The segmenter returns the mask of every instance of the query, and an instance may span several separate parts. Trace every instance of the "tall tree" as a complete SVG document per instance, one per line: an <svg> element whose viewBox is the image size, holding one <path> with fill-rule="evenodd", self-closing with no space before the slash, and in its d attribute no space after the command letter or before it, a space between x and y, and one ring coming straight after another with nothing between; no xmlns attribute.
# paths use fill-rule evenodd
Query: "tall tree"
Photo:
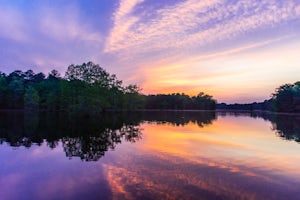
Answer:
<svg viewBox="0 0 300 200"><path fill-rule="evenodd" d="M6 108L8 102L7 101L8 84L6 80L6 75L4 73L0 72L0 109Z"/></svg>
<svg viewBox="0 0 300 200"><path fill-rule="evenodd" d="M272 94L272 97L275 104L275 107L276 111L283 112L300 112L300 82L297 82L293 84L286 84L282 85L276 89L274 94Z"/></svg>
<svg viewBox="0 0 300 200"><path fill-rule="evenodd" d="M34 87L30 86L26 89L24 96L24 108L30 110L38 110L39 108L39 96L37 91Z"/></svg>
<svg viewBox="0 0 300 200"><path fill-rule="evenodd" d="M23 97L25 89L24 84L24 80L22 76L13 76L12 78L11 76L11 80L8 85L9 92L8 93L8 97L11 101L10 102L10 108L19 109L23 107Z"/></svg>

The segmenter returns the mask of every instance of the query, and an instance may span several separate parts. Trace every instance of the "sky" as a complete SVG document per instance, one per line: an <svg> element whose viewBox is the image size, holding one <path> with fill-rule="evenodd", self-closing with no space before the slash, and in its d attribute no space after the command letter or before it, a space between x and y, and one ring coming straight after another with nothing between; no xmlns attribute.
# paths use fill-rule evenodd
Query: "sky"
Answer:
<svg viewBox="0 0 300 200"><path fill-rule="evenodd" d="M25 71L29 69L47 74L53 69L58 70L63 76L69 64L79 64L90 61L97 63L111 74L116 74L125 84L136 84L140 86L144 94L168 93L185 93L191 95L196 95L200 92L208 93L220 102L233 103L242 103L260 101L270 98L276 87L286 83L293 83L300 80L300 0L137 0L12 0L0 0L0 71L8 74L17 69Z"/></svg>

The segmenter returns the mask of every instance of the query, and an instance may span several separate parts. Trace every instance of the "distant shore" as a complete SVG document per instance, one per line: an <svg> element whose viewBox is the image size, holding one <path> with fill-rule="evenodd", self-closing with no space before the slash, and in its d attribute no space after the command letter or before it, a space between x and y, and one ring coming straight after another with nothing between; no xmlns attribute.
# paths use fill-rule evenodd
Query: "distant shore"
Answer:
<svg viewBox="0 0 300 200"><path fill-rule="evenodd" d="M296 112L293 113L289 112L277 112L265 110L243 110L227 109L205 110L194 110L188 109L184 110L178 109L138 109L134 110L118 109L108 109L106 110L98 113L115 112L220 112L229 113L227 112L236 113L251 113L255 112L272 114L277 115L287 115L291 116L295 115L300 116L300 113ZM23 111L30 112L64 112L68 113L70 111L62 110L55 110L57 111L49 110L36 110L16 109L0 109L0 112L25 112ZM77 113L81 113L80 111Z"/></svg>

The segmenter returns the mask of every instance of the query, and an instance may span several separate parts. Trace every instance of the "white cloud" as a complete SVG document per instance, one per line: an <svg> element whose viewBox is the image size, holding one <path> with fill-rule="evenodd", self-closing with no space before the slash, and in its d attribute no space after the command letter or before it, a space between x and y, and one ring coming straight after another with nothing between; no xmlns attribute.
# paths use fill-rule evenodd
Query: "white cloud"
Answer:
<svg viewBox="0 0 300 200"><path fill-rule="evenodd" d="M124 44L124 39L127 37L126 34L129 31L133 24L135 24L138 20L139 19L131 15L131 13L134 9L136 5L141 3L145 0L121 0L119 6L117 10L114 14L114 25L110 35L107 41L106 47L105 51L114 51L114 50L122 48L123 42Z"/></svg>
<svg viewBox="0 0 300 200"><path fill-rule="evenodd" d="M129 1L121 1L121 7L116 11L114 20L115 25L111 32L104 51L113 53L118 52L126 56L127 52L130 52L129 58L136 54L159 52L164 51L169 52L175 49L201 49L214 42L224 41L230 39L240 36L250 31L254 31L269 27L275 27L279 24L285 21L299 18L300 15L295 8L296 4L295 0L286 2L282 4L273 0L264 0L260 1L256 0L251 1L247 0L241 0L234 4L224 0L206 0L202 1L192 0L183 1L174 5L165 7L155 11L151 10L147 11L156 13L149 20L143 19L144 15L137 13L133 14L133 9L137 4L142 2L137 0L128 5L124 3Z"/></svg>
<svg viewBox="0 0 300 200"><path fill-rule="evenodd" d="M289 1L284 3L274 0L240 0L235 2L224 0L186 0L178 3L161 7L156 10L152 6L147 7L148 2L136 1L125 8L118 7L114 15L114 27L112 28L107 40L104 51L113 56L115 61L114 65L122 65L123 71L119 73L125 82L128 80L137 82L149 90L149 79L152 83L157 85L154 79L170 79L175 76L178 77L171 81L179 81L178 74L190 76L189 71L198 71L197 77L201 79L202 75L211 73L210 67L201 64L206 59L212 59L253 49L262 47L276 42L282 38L292 35L292 33L274 35L270 37L264 31L277 30L283 23L296 19L300 16L296 11L296 0ZM227 71L219 65L215 67L222 71ZM187 80L193 80L196 78L190 78ZM255 37L254 41L251 37Z"/></svg>

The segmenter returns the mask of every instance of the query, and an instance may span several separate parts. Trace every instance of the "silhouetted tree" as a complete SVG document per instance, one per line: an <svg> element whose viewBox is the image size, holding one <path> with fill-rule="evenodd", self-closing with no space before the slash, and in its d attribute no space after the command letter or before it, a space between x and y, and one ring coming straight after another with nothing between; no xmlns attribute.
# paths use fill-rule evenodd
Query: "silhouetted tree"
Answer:
<svg viewBox="0 0 300 200"><path fill-rule="evenodd" d="M200 92L197 96L190 97L184 94L173 94L143 95L140 93L141 89L136 85L123 86L122 81L117 79L116 75L111 75L97 64L90 62L79 65L70 65L65 74L63 79L57 70L51 70L46 79L44 73L34 73L31 69L24 72L20 70L15 70L7 76L2 73L0 76L0 109L21 109L25 108L55 111L81 112L85 115L111 110L126 110L149 109L178 109L182 110L187 109L210 110L215 109L216 101L210 96Z"/></svg>
<svg viewBox="0 0 300 200"><path fill-rule="evenodd" d="M210 96L203 93L199 93L199 95L190 97L188 96L189 95L176 93L177 94L167 94L169 95L163 94L145 96L145 108L148 109L168 109L183 110L187 109L194 110L214 110L216 105L216 101Z"/></svg>
<svg viewBox="0 0 300 200"><path fill-rule="evenodd" d="M10 75L12 74L9 75L9 81L10 79L8 86L9 91L8 92L8 99L11 100L7 103L9 103L8 107L12 108L17 109L23 108L23 98L25 90L25 88L23 76L19 76L19 74Z"/></svg>
<svg viewBox="0 0 300 200"><path fill-rule="evenodd" d="M114 77L116 76L112 76L101 67L97 64L95 64L92 62L87 62L89 63L84 63L81 65L73 65L73 64L69 66L66 72L65 77L67 80L80 80L91 84L95 83L98 85L105 87L109 87L112 82L113 84L116 78Z"/></svg>
<svg viewBox="0 0 300 200"><path fill-rule="evenodd" d="M272 94L272 97L274 101L276 111L283 112L300 112L300 82L297 82L293 84L285 84L277 88L274 94Z"/></svg>
<svg viewBox="0 0 300 200"><path fill-rule="evenodd" d="M29 86L26 90L24 96L24 107L25 109L34 110L38 110L39 108L39 95L36 89L31 86Z"/></svg>
<svg viewBox="0 0 300 200"><path fill-rule="evenodd" d="M56 80L61 79L61 77L60 73L56 70L52 70L48 75L47 79L52 80Z"/></svg>
<svg viewBox="0 0 300 200"><path fill-rule="evenodd" d="M8 104L8 98L7 100L8 94L8 84L6 80L6 75L4 73L0 72L0 109L2 109L7 108Z"/></svg>
<svg viewBox="0 0 300 200"><path fill-rule="evenodd" d="M39 73L37 74L36 74L32 77L32 81L36 83L42 82L45 78L45 75L43 73Z"/></svg>

